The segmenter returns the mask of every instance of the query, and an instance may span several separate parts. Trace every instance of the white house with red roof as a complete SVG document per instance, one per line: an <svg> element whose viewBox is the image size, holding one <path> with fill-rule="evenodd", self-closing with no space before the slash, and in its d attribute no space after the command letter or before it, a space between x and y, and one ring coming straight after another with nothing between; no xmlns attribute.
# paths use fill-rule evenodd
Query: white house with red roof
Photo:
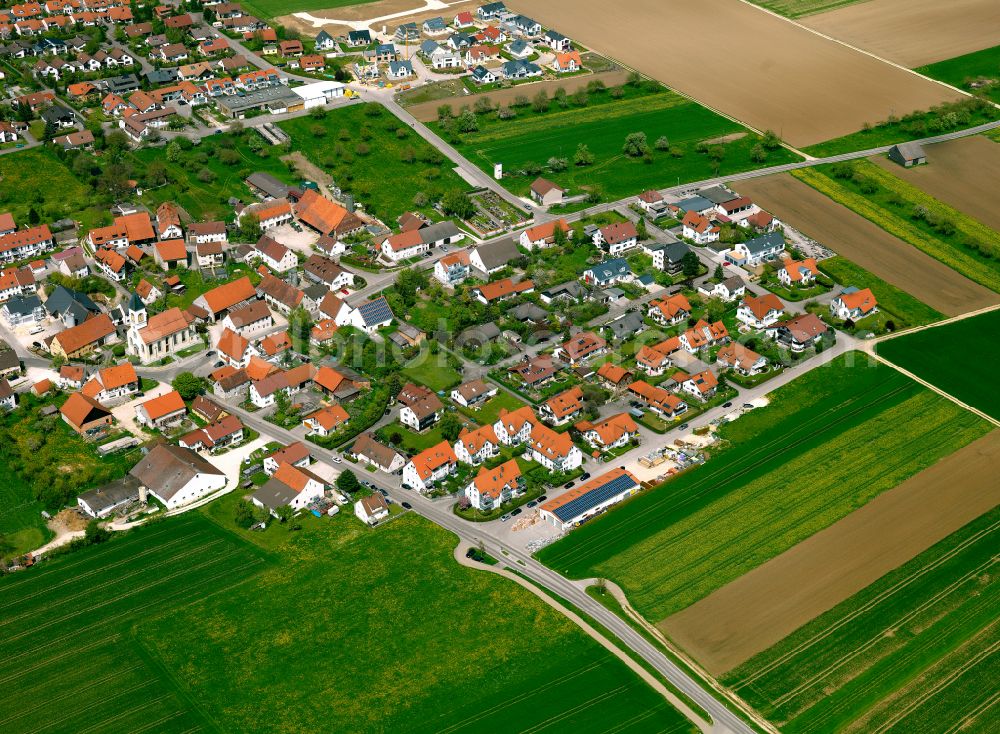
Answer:
<svg viewBox="0 0 1000 734"><path fill-rule="evenodd" d="M465 489L465 494L472 506L483 512L490 512L504 503L512 500L516 494L520 492L524 481L518 464L514 458L490 470L482 467L477 475Z"/></svg>
<svg viewBox="0 0 1000 734"><path fill-rule="evenodd" d="M719 240L720 236L720 228L712 223L710 220L695 211L687 211L682 220L682 236L693 241L699 245L705 245Z"/></svg>
<svg viewBox="0 0 1000 734"><path fill-rule="evenodd" d="M856 321L878 312L876 297L868 287L860 290L854 287L849 287L831 301L830 306L831 313L839 319Z"/></svg>
<svg viewBox="0 0 1000 734"><path fill-rule="evenodd" d="M415 456L404 466L402 475L403 483L421 492L426 491L438 483L457 471L458 459L453 449L446 441L442 442L423 451Z"/></svg>
<svg viewBox="0 0 1000 734"><path fill-rule="evenodd" d="M635 225L630 221L613 223L599 228L595 231L592 237L594 245L603 248L612 256L616 256L638 245L638 235Z"/></svg>
<svg viewBox="0 0 1000 734"><path fill-rule="evenodd" d="M763 329L774 325L779 321L784 310L784 305L776 295L768 293L760 296L746 295L737 312L737 320L753 329Z"/></svg>
<svg viewBox="0 0 1000 734"><path fill-rule="evenodd" d="M531 227L522 232L519 238L519 244L527 250L542 249L555 245L555 232L558 228L568 235L571 229L565 219L560 218Z"/></svg>
<svg viewBox="0 0 1000 734"><path fill-rule="evenodd" d="M794 285L806 286L812 283L819 273L818 266L815 258L807 258L801 261L797 261L792 259L785 259L781 268L777 271L777 276L780 282L787 287Z"/></svg>

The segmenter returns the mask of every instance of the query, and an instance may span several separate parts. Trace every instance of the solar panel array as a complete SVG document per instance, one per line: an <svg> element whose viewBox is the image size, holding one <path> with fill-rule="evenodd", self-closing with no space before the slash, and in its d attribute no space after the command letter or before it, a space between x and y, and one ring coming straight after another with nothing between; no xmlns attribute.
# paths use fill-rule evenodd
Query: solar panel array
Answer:
<svg viewBox="0 0 1000 734"><path fill-rule="evenodd" d="M376 324L390 321L393 317L392 311L384 298L379 298L360 305L359 310L366 325Z"/></svg>
<svg viewBox="0 0 1000 734"><path fill-rule="evenodd" d="M628 475L624 474L591 490L560 507L556 508L553 512L562 522L567 522L615 496L637 486L636 482Z"/></svg>

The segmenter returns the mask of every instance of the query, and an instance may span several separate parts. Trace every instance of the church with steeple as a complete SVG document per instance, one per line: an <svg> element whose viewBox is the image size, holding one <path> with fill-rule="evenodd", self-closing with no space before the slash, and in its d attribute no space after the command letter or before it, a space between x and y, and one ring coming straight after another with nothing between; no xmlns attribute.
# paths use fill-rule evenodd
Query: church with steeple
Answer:
<svg viewBox="0 0 1000 734"><path fill-rule="evenodd" d="M174 357L176 353L195 345L199 340L194 324L194 316L175 307L149 317L146 306L134 291L127 306L126 335L126 350L128 354L137 356L142 364L149 364L170 357Z"/></svg>

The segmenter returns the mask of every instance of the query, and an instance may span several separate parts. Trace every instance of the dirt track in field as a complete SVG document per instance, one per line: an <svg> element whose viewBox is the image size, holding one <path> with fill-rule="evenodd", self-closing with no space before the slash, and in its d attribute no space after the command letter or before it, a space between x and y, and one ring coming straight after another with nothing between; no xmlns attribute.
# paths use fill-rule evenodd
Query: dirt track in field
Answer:
<svg viewBox="0 0 1000 734"><path fill-rule="evenodd" d="M437 120L437 109L443 105L450 105L454 113L458 113L462 107L473 107L479 98L488 97L493 103L510 103L518 96L524 95L530 99L543 90L551 96L556 89L561 87L570 94L596 80L600 80L608 87L619 86L627 80L628 75L626 71L619 70L571 77L566 79L557 79L521 85L505 89L499 89L480 94L473 94L425 102L407 107L407 111L419 120L425 122Z"/></svg>
<svg viewBox="0 0 1000 734"><path fill-rule="evenodd" d="M1000 231L1000 208L997 204L996 187L1000 179L1000 144L981 136L975 136L926 147L929 164L906 169L890 161L884 156L871 157L872 162L950 206L982 222L995 230Z"/></svg>
<svg viewBox="0 0 1000 734"><path fill-rule="evenodd" d="M864 588L1000 503L1000 482L995 481L1000 462L1000 430L995 430L900 484L829 527L657 625L710 672L719 676L782 640L798 628Z"/></svg>
<svg viewBox="0 0 1000 734"><path fill-rule="evenodd" d="M1000 4L995 0L871 0L801 19L802 24L906 67L911 68L955 57L1000 44Z"/></svg>
<svg viewBox="0 0 1000 734"><path fill-rule="evenodd" d="M751 197L762 207L827 247L948 316L954 316L997 303L998 295L960 274L788 174L778 174L737 183L735 187L740 193Z"/></svg>
<svg viewBox="0 0 1000 734"><path fill-rule="evenodd" d="M604 0L547 0L543 3L514 0L510 5L565 34L759 130L772 129L798 148L859 131L866 122L874 122L964 95L853 50L737 0L630 0L624 3L609 3Z"/></svg>

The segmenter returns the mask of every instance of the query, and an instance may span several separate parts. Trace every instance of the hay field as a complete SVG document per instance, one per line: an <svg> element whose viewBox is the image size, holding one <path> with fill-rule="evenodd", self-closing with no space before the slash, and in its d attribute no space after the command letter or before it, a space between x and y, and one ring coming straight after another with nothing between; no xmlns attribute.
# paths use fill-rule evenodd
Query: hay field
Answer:
<svg viewBox="0 0 1000 734"><path fill-rule="evenodd" d="M1000 730L997 684L1000 667L1000 590L997 549L1000 545L1000 507L969 524L724 677L722 682L736 691L785 734L840 732L844 734L956 734L986 734Z"/></svg>
<svg viewBox="0 0 1000 734"><path fill-rule="evenodd" d="M1000 178L1000 145L983 136L973 136L926 147L929 164L906 169L891 161L886 156L875 156L869 159L877 165L939 200L980 221L995 230L1000 231L1000 209L996 201L996 185Z"/></svg>
<svg viewBox="0 0 1000 734"><path fill-rule="evenodd" d="M666 619L660 627L714 675L720 675L784 639L795 630L897 568L1000 503L1000 485L994 476L1000 461L1000 431L994 431L924 470L822 531L686 609Z"/></svg>
<svg viewBox="0 0 1000 734"><path fill-rule="evenodd" d="M702 102L759 130L772 129L797 148L856 132L866 123L959 98L961 94L855 51L737 0L676 0L667 7L659 0L636 0L612 5L601 0L550 0L542 4L520 1L511 5L591 47L645 73Z"/></svg>
<svg viewBox="0 0 1000 734"><path fill-rule="evenodd" d="M893 285L909 293L933 308L951 317L997 303L999 296L917 249L788 174L781 174L740 182L736 186L739 193L750 196L764 208L816 240Z"/></svg>
<svg viewBox="0 0 1000 734"><path fill-rule="evenodd" d="M804 25L909 68L952 58L1000 44L1000 4L993 0L871 0L805 18L799 22Z"/></svg>

